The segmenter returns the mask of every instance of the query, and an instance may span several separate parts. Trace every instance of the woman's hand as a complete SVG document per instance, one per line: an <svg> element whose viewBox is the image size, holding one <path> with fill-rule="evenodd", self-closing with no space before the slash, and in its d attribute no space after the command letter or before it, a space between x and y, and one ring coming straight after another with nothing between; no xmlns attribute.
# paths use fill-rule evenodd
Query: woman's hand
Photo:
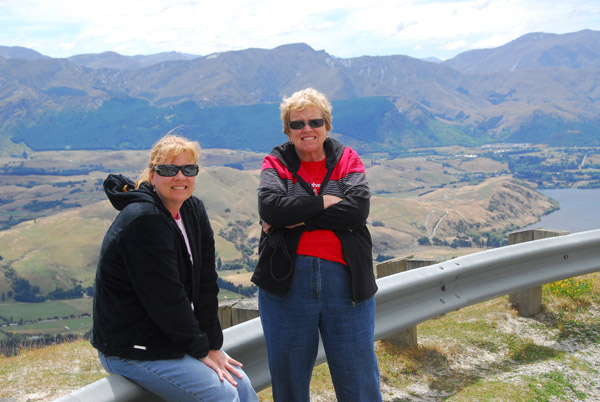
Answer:
<svg viewBox="0 0 600 402"><path fill-rule="evenodd" d="M231 374L232 374L241 379L242 375L235 369L242 367L242 364L234 359L225 354L222 350L210 350L207 356L199 359L205 364L216 372L222 383L225 379L235 387L237 387L237 383Z"/></svg>
<svg viewBox="0 0 600 402"><path fill-rule="evenodd" d="M272 226L263 220L262 223L262 229L265 234L268 234L269 230L271 227Z"/></svg>
<svg viewBox="0 0 600 402"><path fill-rule="evenodd" d="M330 195L323 195L324 210L331 206L336 204L341 201L342 201L342 198L336 196Z"/></svg>
<svg viewBox="0 0 600 402"><path fill-rule="evenodd" d="M264 221L262 221L262 229L265 234L268 234L269 231L271 227L272 226ZM292 229L296 227L305 225L304 221L296 224L287 226L284 228L291 229Z"/></svg>

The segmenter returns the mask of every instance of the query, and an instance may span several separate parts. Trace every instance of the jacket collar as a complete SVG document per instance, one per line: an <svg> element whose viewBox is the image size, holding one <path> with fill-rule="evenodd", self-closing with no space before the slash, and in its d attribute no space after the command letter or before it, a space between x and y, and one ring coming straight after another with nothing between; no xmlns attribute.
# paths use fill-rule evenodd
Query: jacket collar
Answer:
<svg viewBox="0 0 600 402"><path fill-rule="evenodd" d="M292 173L297 173L300 168L301 162L292 143L287 142L279 146L277 146L271 151L271 155L276 156ZM326 167L329 173L333 169L341 157L346 146L341 145L338 141L332 138L327 138L323 144L326 155Z"/></svg>

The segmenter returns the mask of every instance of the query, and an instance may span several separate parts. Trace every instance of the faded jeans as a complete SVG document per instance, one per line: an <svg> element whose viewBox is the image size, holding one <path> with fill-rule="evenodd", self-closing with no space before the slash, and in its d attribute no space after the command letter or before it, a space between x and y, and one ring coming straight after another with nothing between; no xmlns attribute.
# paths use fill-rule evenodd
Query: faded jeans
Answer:
<svg viewBox="0 0 600 402"><path fill-rule="evenodd" d="M338 402L377 402L382 400L379 382L379 374L374 347L374 326L375 304L374 297L355 305L352 301L349 268L343 264L308 256L298 255L296 259L291 288L283 298L259 289L259 310L267 348L274 402L310 401L309 388L312 373L318 350L320 332Z"/></svg>
<svg viewBox="0 0 600 402"><path fill-rule="evenodd" d="M151 392L170 402L258 402L258 397L245 373L238 368L243 375L242 379L233 376L238 384L237 389L226 380L221 382L216 372L199 360L188 355L180 359L142 361L110 356L106 356L99 352L100 361L107 372L119 374L131 380Z"/></svg>

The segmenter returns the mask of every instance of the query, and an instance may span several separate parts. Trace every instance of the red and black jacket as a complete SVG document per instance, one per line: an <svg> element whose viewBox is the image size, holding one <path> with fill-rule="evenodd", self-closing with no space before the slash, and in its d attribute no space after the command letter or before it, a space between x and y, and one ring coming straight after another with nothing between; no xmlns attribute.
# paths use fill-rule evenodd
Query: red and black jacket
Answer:
<svg viewBox="0 0 600 402"><path fill-rule="evenodd" d="M288 143L275 147L263 162L258 193L258 207L260 218L272 226L267 235L262 231L259 247L259 260L251 281L261 288L279 295L284 295L290 288L296 251L302 233L307 230L325 229L332 230L341 241L344 258L350 268L352 288L352 298L354 302L361 302L373 296L377 289L373 269L371 237L366 222L370 207L370 193L366 179L364 166L355 151L340 144L335 139L327 138L324 143L327 173L321 185L319 195L315 195L310 186L297 173L300 168L300 161L292 143ZM327 194L341 197L342 201L324 210L323 196ZM289 229L285 227L304 222L304 225Z"/></svg>

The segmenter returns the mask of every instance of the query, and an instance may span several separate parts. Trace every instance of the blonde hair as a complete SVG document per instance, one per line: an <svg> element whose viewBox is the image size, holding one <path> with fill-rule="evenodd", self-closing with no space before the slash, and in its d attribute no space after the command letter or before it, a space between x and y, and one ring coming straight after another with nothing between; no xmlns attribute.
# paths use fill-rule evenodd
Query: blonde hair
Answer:
<svg viewBox="0 0 600 402"><path fill-rule="evenodd" d="M313 106L318 108L322 111L326 129L329 132L332 128L332 114L331 116L332 107L325 95L318 91L312 88L307 88L293 93L289 98L284 98L280 106L282 125L283 123L283 131L286 135L290 135L289 120L290 113L292 110L301 111L308 107Z"/></svg>
<svg viewBox="0 0 600 402"><path fill-rule="evenodd" d="M188 153L196 163L200 155L201 149L200 144L196 141L192 141L180 136L174 135L168 133L156 142L153 146L150 152L149 161L147 166L139 176L136 182L136 188L139 188L140 184L150 180L150 175L154 168L156 166L165 162L166 160L174 158L183 153Z"/></svg>

